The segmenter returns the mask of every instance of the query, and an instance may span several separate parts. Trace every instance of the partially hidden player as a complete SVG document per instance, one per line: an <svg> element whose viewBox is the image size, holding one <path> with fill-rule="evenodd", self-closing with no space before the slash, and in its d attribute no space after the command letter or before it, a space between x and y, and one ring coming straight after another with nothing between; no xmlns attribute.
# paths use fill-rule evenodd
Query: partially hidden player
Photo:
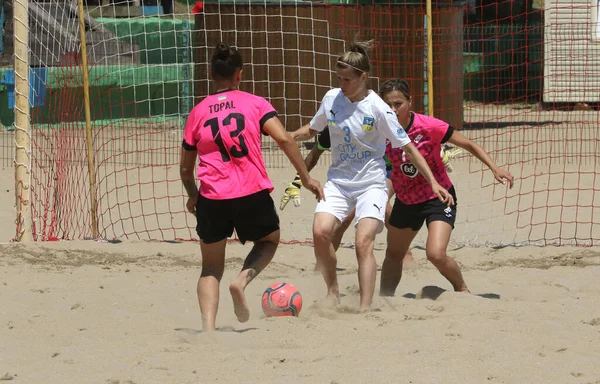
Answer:
<svg viewBox="0 0 600 384"><path fill-rule="evenodd" d="M447 249L456 218L457 205L450 206L440 201L428 183L402 148L393 148L387 145L386 153L393 166L392 181L396 197L388 224L386 256L382 268L380 284L380 296L390 296L394 294L402 276L404 256L424 223L428 229L426 248L427 258L452 285L455 291L469 291L459 266L455 260L447 254ZM489 167L495 179L503 184L508 183L510 189L513 185L513 177L509 172L498 167L483 148L461 134L444 121L410 111L412 103L408 82L398 79L392 79L382 84L379 93L397 116L399 121L418 150L426 160L439 183L450 192L457 203L455 190L440 156L441 146L448 142L469 152Z"/></svg>

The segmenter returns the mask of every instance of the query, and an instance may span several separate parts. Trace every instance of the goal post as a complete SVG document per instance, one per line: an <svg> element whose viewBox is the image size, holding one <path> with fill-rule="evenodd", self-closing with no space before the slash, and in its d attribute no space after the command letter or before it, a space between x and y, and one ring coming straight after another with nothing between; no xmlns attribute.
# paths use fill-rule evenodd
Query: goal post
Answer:
<svg viewBox="0 0 600 384"><path fill-rule="evenodd" d="M14 95L15 99L14 106L15 119L14 123L15 131L14 135L15 157L14 163L15 167L15 191L17 216L16 221L16 232L15 241L24 242L32 240L32 230L30 202L31 174L31 142L29 90L30 86L29 65L29 17L28 12L29 0L13 0L14 49L14 70L15 88Z"/></svg>
<svg viewBox="0 0 600 384"><path fill-rule="evenodd" d="M90 206L90 214L92 238L96 239L99 235L98 228L96 191L96 177L94 155L94 147L91 120L90 106L89 85L89 75L85 28L85 13L83 4L83 0L78 0L77 3L80 43L82 67L82 87L84 99L84 111L86 138L89 186Z"/></svg>

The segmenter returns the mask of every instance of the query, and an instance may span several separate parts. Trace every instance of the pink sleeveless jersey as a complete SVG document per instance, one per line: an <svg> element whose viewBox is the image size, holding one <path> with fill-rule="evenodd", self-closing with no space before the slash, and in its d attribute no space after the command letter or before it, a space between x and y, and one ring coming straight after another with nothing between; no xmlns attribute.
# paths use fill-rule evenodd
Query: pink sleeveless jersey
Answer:
<svg viewBox="0 0 600 384"><path fill-rule="evenodd" d="M441 158L441 145L449 139L454 129L441 120L413 112L411 122L406 130L408 136L427 162L435 178L440 185L447 190L451 188L452 184ZM397 199L407 205L418 204L432 199L437 198L426 179L420 174L401 148L392 148L389 144L386 149L386 154L393 166L392 181Z"/></svg>
<svg viewBox="0 0 600 384"><path fill-rule="evenodd" d="M273 187L266 170L261 150L261 136L262 128L266 121L278 115L272 105L263 98L241 91L233 90L208 96L193 108L186 123L183 146L196 147L199 159L197 176L200 181L200 194L208 199L221 200L242 197L267 189L271 192Z"/></svg>

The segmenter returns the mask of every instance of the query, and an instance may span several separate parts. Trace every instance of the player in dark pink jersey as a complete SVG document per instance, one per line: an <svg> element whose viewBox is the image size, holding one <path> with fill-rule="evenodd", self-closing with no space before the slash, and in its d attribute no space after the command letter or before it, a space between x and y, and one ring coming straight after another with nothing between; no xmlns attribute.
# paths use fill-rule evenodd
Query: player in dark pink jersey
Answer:
<svg viewBox="0 0 600 384"><path fill-rule="evenodd" d="M271 261L279 243L280 236L279 219L270 193L273 187L268 177L261 151L261 133L271 136L289 158L301 177L303 185L317 196L319 200L323 198L323 191L319 182L311 178L295 141L282 125L273 106L263 98L237 90L242 78L242 57L236 49L219 42L212 57L211 70L215 92L208 96L193 108L187 120L182 146L180 166L181 179L189 197L186 205L188 210L196 215L202 255L202 270L197 289L204 330L214 330L219 298L219 284L224 272L226 242L235 230L241 242L251 241L255 243L247 257L238 277L229 287L233 300L235 313L240 323L249 320L249 313L244 294L245 288ZM197 157L199 161L197 173L201 189L197 189L193 172Z"/></svg>
<svg viewBox="0 0 600 384"><path fill-rule="evenodd" d="M385 152L393 166L392 181L396 195L396 199L389 219L386 254L382 269L380 288L380 296L393 296L402 276L403 259L417 233L425 222L428 228L428 236L426 246L427 258L452 285L455 291L469 291L458 265L454 259L447 255L447 248L456 217L456 205L450 206L441 202L433 192L427 181L419 173L401 148L392 148L388 146ZM458 132L448 124L436 118L412 112L409 85L405 80L393 79L381 84L380 95L396 114L400 123L405 129L411 140L426 160L439 184L453 195L455 203L457 202L455 190L448 175L440 154L442 145L447 142L467 150L489 167L497 181L504 183L508 182L511 189L513 185L513 177L509 172L498 167L483 148Z"/></svg>

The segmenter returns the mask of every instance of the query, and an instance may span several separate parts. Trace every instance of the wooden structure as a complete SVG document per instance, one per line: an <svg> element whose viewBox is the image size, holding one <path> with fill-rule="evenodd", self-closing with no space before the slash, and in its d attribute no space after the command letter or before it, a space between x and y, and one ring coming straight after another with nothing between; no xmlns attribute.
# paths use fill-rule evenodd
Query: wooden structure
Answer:
<svg viewBox="0 0 600 384"><path fill-rule="evenodd" d="M347 43L353 40L358 32L361 40L375 39L377 46L370 54L372 65L370 86L377 91L380 81L395 77L405 78L410 82L415 112L424 112L425 88L426 33L424 26L425 4L390 4L385 5L328 5L308 2L280 3L204 3L204 12L196 15L194 40L195 88L196 101L208 94L210 85L209 64L214 46L221 41L238 47L247 64L244 70L244 77L252 81L243 82L244 89L269 99L285 120L286 127L293 129L307 122L314 115L324 94L338 83L334 73L337 57L347 49ZM435 115L457 128L463 126L463 32L462 28L463 6L439 5L433 2L433 35Z"/></svg>
<svg viewBox="0 0 600 384"><path fill-rule="evenodd" d="M599 15L600 3L596 0L563 0L544 0L544 7L544 70L543 101L551 103L590 102L600 102L600 78L598 74L600 70L600 19Z"/></svg>
<svg viewBox="0 0 600 384"><path fill-rule="evenodd" d="M29 66L34 67L49 67L65 65L73 65L72 61L74 53L80 51L79 27L77 19L77 9L76 2L69 0L50 0L46 1L29 1ZM118 40L114 34L107 30L87 14L85 18L86 36L88 62L92 64L105 65L134 65L140 63L138 44L131 44ZM11 37L5 41L5 54L12 55L14 50L12 41L13 27L12 13L7 17L6 34Z"/></svg>

